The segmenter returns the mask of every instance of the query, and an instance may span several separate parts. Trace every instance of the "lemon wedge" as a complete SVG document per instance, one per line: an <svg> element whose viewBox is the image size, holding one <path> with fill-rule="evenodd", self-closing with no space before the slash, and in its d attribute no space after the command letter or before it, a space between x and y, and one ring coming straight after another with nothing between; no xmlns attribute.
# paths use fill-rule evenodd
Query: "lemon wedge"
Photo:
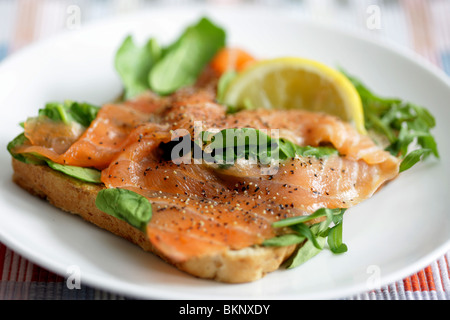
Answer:
<svg viewBox="0 0 450 320"><path fill-rule="evenodd" d="M366 134L362 102L358 93L352 83L340 72L328 66L316 61L297 57L285 57L273 59L263 60L255 63L237 75L228 86L224 93L223 103L238 109L254 109L258 108L275 109L302 109L311 111L322 112L336 116L347 122L351 123L360 133Z"/></svg>

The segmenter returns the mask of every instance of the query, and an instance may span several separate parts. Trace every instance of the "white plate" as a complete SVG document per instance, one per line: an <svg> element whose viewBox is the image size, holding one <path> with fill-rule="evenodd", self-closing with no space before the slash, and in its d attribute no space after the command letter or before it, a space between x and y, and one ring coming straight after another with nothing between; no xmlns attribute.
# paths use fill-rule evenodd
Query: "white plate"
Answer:
<svg viewBox="0 0 450 320"><path fill-rule="evenodd" d="M7 59L0 67L1 142L3 151L0 155L1 167L0 240L17 252L34 262L64 276L69 266L80 267L82 283L138 298L183 299L326 299L343 298L372 289L372 285L385 285L416 272L446 252L450 246L450 218L446 200L449 194L449 116L450 86L447 77L414 55L387 44L375 42L357 34L322 24L298 20L256 9L236 10L189 9L177 10L154 10L130 17L104 21L32 46ZM187 24L196 21L200 14L206 14L228 30L230 44L242 47L261 57L292 55L309 57L334 66L342 66L365 82L376 92L389 96L397 96L428 107L438 120L436 135L442 157L441 161L432 160L408 171L368 201L348 211L344 224L344 240L349 248L348 253L337 256L325 251L304 265L292 270L279 270L254 283L231 285L193 278L180 272L134 246L73 216L62 212L23 191L11 182L10 158L5 150L7 142L20 133L19 122L34 114L48 101L70 99L101 103L111 100L120 93L121 85L113 67L113 55L126 34L131 33L142 39L154 35L163 43L175 38Z"/></svg>

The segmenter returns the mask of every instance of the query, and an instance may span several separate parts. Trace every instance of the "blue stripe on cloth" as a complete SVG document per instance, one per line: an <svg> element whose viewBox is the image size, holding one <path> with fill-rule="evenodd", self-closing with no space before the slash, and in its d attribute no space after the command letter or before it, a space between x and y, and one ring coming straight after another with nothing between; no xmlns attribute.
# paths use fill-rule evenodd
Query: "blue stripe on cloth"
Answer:
<svg viewBox="0 0 450 320"><path fill-rule="evenodd" d="M8 54L8 45L5 43L0 43L0 61L4 59Z"/></svg>
<svg viewBox="0 0 450 320"><path fill-rule="evenodd" d="M441 54L442 65L442 69L450 76L450 51L446 51Z"/></svg>
<svg viewBox="0 0 450 320"><path fill-rule="evenodd" d="M5 281L1 280L0 283L0 300L132 300L121 295L118 295L86 286L81 286L81 289L68 289L68 288L65 282L27 282ZM8 294L3 295L1 293L3 292Z"/></svg>

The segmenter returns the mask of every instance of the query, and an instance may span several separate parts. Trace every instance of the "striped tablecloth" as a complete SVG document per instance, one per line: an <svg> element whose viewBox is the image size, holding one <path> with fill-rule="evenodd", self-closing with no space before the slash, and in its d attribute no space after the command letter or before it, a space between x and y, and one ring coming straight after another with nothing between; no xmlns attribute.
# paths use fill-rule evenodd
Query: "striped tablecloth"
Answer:
<svg viewBox="0 0 450 320"><path fill-rule="evenodd" d="M450 75L450 0L333 0L249 1L241 2L270 6L288 6L300 16L313 17L351 26L379 36L388 38L415 51L446 72ZM79 23L86 23L100 18L127 13L145 8L150 8L156 4L173 5L189 1L107 0L0 0L0 60L31 43L50 36L70 26L66 20L71 9L78 8L82 14ZM0 300L94 300L107 299L112 300L129 298L83 285L81 289L68 289L65 278L34 264L0 243ZM342 299L388 300L393 299L406 300L450 300L450 284L449 269L450 251L424 269L382 288ZM199 1L201 2L220 3L229 2L239 4L239 0ZM377 11L381 14L370 21L367 16Z"/></svg>

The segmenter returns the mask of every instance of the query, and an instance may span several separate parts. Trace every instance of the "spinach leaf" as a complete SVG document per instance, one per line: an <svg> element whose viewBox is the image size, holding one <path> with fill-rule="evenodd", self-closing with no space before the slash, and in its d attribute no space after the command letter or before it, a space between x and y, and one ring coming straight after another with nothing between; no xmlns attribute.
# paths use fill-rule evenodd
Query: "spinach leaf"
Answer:
<svg viewBox="0 0 450 320"><path fill-rule="evenodd" d="M59 164L52 161L38 154L30 153L21 153L19 154L14 152L14 149L19 146L26 144L28 140L23 132L14 139L8 143L7 148L12 157L20 161L28 164L41 165L47 165L51 168L55 170L82 181L93 183L101 183L101 172L98 170L90 168L77 167L73 166Z"/></svg>
<svg viewBox="0 0 450 320"><path fill-rule="evenodd" d="M287 262L288 264L287 268L292 269L304 263L312 258L321 252L322 250L321 248L325 245L326 239L323 237L317 237L316 240L318 246L314 245L311 241L308 241L298 248L296 252L289 258Z"/></svg>
<svg viewBox="0 0 450 320"><path fill-rule="evenodd" d="M348 248L342 241L343 215L347 209L337 209L321 208L310 215L293 217L277 221L271 225L275 228L290 228L293 233L290 233L265 240L262 245L265 246L285 246L295 244L300 244L300 246L288 260L288 268L293 268L303 263L318 254L324 247L325 243L328 243L330 249L333 253L338 254L346 252ZM321 217L327 218L321 222L309 226L305 223Z"/></svg>
<svg viewBox="0 0 450 320"><path fill-rule="evenodd" d="M65 101L64 103L56 102L50 102L46 104L44 108L38 110L39 116L45 116L52 120L57 121L61 121L68 124L71 122L76 122L80 124L85 127L88 127L92 121L96 118L97 114L100 109L100 107L87 103L83 103L72 101Z"/></svg>
<svg viewBox="0 0 450 320"><path fill-rule="evenodd" d="M7 148L7 150L13 158L22 162L30 164L42 164L43 162L41 159L33 155L29 154L22 154L14 153L14 150L16 147L24 145L28 140L25 135L26 134L22 133L18 135L18 136L8 143Z"/></svg>
<svg viewBox="0 0 450 320"><path fill-rule="evenodd" d="M329 230L327 240L328 246L329 244L330 250L334 253L343 253L347 251L348 250L346 245L342 242L342 233L343 227L342 223L340 223L335 226Z"/></svg>
<svg viewBox="0 0 450 320"><path fill-rule="evenodd" d="M37 164L41 165L46 164L53 169L61 172L67 175L78 179L82 181L94 183L101 183L100 176L100 171L95 169L58 164L38 154L31 153L21 154L15 153L14 149L29 142L24 133L22 133L7 144L7 149L11 156L20 161L30 164ZM76 122L87 128L96 117L100 107L87 103L82 103L68 100L63 103L55 102L50 102L46 104L44 108L39 109L38 116L43 116L55 121L61 121L67 124L72 122Z"/></svg>
<svg viewBox="0 0 450 320"><path fill-rule="evenodd" d="M403 160L400 165L399 172L402 172L407 170L413 166L418 162L421 161L421 158L425 157L432 152L430 149L416 149L418 150L411 151Z"/></svg>
<svg viewBox="0 0 450 320"><path fill-rule="evenodd" d="M317 240L317 237L307 225L303 223L301 223L291 226L291 229L301 236L303 236L317 248L317 249L322 250L324 246L321 246Z"/></svg>
<svg viewBox="0 0 450 320"><path fill-rule="evenodd" d="M69 106L69 113L73 121L77 122L85 127L89 127L92 122L96 119L100 107L88 103L84 103L70 101L68 102Z"/></svg>
<svg viewBox="0 0 450 320"><path fill-rule="evenodd" d="M44 108L40 109L39 110L38 112L39 116L45 116L52 120L57 121L61 121L65 123L69 123L70 122L70 118L68 112L68 108L66 104L54 102L51 102L46 104Z"/></svg>
<svg viewBox="0 0 450 320"><path fill-rule="evenodd" d="M219 50L225 46L226 40L226 34L224 30L214 24L206 18L202 18L197 24L189 27L186 30L176 42L164 51L164 55L153 67L150 71L149 78L150 88L155 92L162 95L166 95L171 93L184 86L190 85L194 83L201 72Z"/></svg>
<svg viewBox="0 0 450 320"><path fill-rule="evenodd" d="M287 234L265 240L263 243L264 246L287 246L295 244L298 244L304 241L306 238L296 233L290 233L288 234Z"/></svg>
<svg viewBox="0 0 450 320"><path fill-rule="evenodd" d="M334 226L328 229L321 233L321 235L327 235L327 242L332 252L337 254L346 252L348 250L347 245L342 242L343 224L343 216L345 209L340 212L332 216L332 220L334 224Z"/></svg>
<svg viewBox="0 0 450 320"><path fill-rule="evenodd" d="M124 97L126 100L134 97L145 91L150 89L150 86L148 76L151 69L162 56L162 49L154 38L149 39L145 45L141 47L137 46L134 41L132 36L127 36L116 53L115 58L115 67L123 83L125 92Z"/></svg>
<svg viewBox="0 0 450 320"><path fill-rule="evenodd" d="M102 183L101 178L101 171L95 169L89 168L79 167L59 164L47 159L45 160L49 167L55 170L82 181L86 182L99 184Z"/></svg>
<svg viewBox="0 0 450 320"><path fill-rule="evenodd" d="M144 46L137 46L134 42L132 36L127 36L115 54L115 67L120 77L124 87L124 98L129 99L147 90L151 90L161 95L167 95L184 86L193 84L206 65L221 48L225 46L226 35L224 30L206 18L202 18L195 24L188 27L176 41L165 47L161 47L154 38L150 38Z"/></svg>
<svg viewBox="0 0 450 320"><path fill-rule="evenodd" d="M99 210L125 221L134 227L144 232L146 231L146 227L152 216L152 206L148 199L130 190L117 188L111 188L107 189L104 189L99 192L96 199L96 205Z"/></svg>
<svg viewBox="0 0 450 320"><path fill-rule="evenodd" d="M334 209L323 208L316 210L313 214L304 216L296 216L277 221L273 223L273 227L276 228L288 227L296 225L302 223L309 222L309 221L323 217L331 217L333 216L341 213L343 209Z"/></svg>
<svg viewBox="0 0 450 320"><path fill-rule="evenodd" d="M281 138L276 141L278 143L280 152L280 159L284 160L295 157L297 155L304 157L311 157L322 158L327 157L333 155L338 155L338 151L334 148L322 146L318 147L308 146L301 146L294 144L294 143L283 138Z"/></svg>
<svg viewBox="0 0 450 320"><path fill-rule="evenodd" d="M203 148L207 153L206 158L211 161L221 164L232 164L238 159L252 160L261 164L268 164L272 161L292 159L297 155L305 157L312 157L321 158L339 154L337 150L329 147L325 147L299 146L283 138L278 139L270 137L265 133L259 130L251 128L240 128L236 129L232 128L230 129L224 129L216 133L205 131L201 133L201 141L203 144Z"/></svg>
<svg viewBox="0 0 450 320"><path fill-rule="evenodd" d="M360 95L363 104L366 129L370 132L374 132L385 137L388 142L386 149L393 155L403 159L405 161L401 171L409 169L420 160L420 156L424 160L432 154L439 159L439 154L436 141L430 131L436 126L436 121L430 112L425 108L399 99L385 98L378 96L369 90L362 82L342 71L353 84Z"/></svg>
<svg viewBox="0 0 450 320"><path fill-rule="evenodd" d="M306 146L300 147L302 146L296 146L296 154L305 157L310 157L323 158L334 155L338 155L339 154L338 150L335 149L331 147L327 147L323 146L319 147Z"/></svg>
<svg viewBox="0 0 450 320"><path fill-rule="evenodd" d="M206 151L210 153L217 163L233 164L238 159L245 159L266 164L270 162L270 159L273 152L278 149L277 145L272 146L272 139L268 135L261 131L250 128L243 128L241 129L224 129L217 133L213 134L211 132L205 131L201 134L203 144Z"/></svg>

